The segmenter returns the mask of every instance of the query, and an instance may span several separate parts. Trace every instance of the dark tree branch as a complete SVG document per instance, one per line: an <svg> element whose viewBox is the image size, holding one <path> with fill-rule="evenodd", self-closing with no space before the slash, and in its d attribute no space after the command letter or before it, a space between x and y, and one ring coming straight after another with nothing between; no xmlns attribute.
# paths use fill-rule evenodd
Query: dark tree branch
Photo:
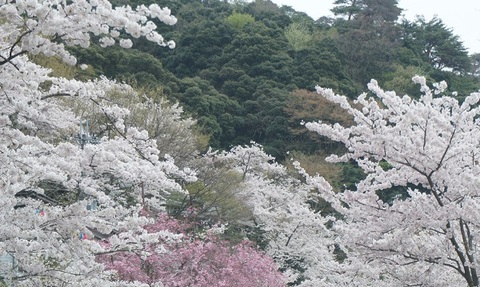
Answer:
<svg viewBox="0 0 480 287"><path fill-rule="evenodd" d="M51 94L43 96L39 99L44 100L45 100L49 98L58 97L71 96L75 96L69 93L54 93L56 94Z"/></svg>

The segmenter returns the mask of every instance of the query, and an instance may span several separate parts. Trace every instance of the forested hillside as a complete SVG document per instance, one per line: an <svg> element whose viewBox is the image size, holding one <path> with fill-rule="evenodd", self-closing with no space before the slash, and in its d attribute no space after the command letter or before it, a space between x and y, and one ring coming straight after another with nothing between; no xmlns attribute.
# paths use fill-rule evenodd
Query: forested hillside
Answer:
<svg viewBox="0 0 480 287"><path fill-rule="evenodd" d="M316 85L332 88L337 92L352 97L366 90L366 83L374 77L384 88L395 90L399 93L420 94L410 78L416 74L424 76L430 81L447 80L450 91L467 92L480 88L477 72L477 55L468 55L458 36L438 18L430 19L420 18L412 22L401 19L401 9L396 1L337 1L334 11L337 17L313 19L288 7L280 7L267 0L247 1L200 1L193 0L163 1L155 2L170 8L179 20L173 27L162 27L161 31L166 39L175 39L176 49L167 50L141 39L136 40L132 50L114 48L76 51L79 61L92 64L96 72L148 89L162 89L165 96L174 101L179 101L188 113L197 119L203 133L209 136L209 146L227 149L234 145L248 143L252 140L263 145L268 153L282 160L288 151L299 151L310 155L326 147L309 141L308 136L300 134L300 121L336 116L321 110L327 108L299 99L300 95L313 90ZM140 1L113 0L114 5L138 5ZM308 114L303 114L307 105L310 110Z"/></svg>

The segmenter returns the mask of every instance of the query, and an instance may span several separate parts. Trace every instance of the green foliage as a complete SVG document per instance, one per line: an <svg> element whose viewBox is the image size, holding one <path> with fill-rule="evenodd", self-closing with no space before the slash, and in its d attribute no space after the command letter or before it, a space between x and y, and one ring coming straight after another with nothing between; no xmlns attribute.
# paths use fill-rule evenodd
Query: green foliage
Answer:
<svg viewBox="0 0 480 287"><path fill-rule="evenodd" d="M36 55L29 55L33 62L44 67L51 69L53 71L49 74L54 77L63 77L67 79L72 79L87 80L91 79L95 77L95 71L91 66L87 66L84 70L78 67L69 65L64 62L60 59L56 57L48 57L42 54L38 54Z"/></svg>
<svg viewBox="0 0 480 287"><path fill-rule="evenodd" d="M356 184L360 182L361 180L365 179L366 175L364 174L362 169L358 166L356 162L348 162L343 164L341 175L341 179L337 185L338 190L350 190L354 191L357 190Z"/></svg>
<svg viewBox="0 0 480 287"><path fill-rule="evenodd" d="M383 85L385 89L395 91L399 95L404 95L406 94L413 97L420 97L420 92L417 85L412 82L412 76L415 75L426 76L427 72L423 69L415 66L410 66L404 67L400 65L395 65L395 71L389 74L385 77L385 81Z"/></svg>
<svg viewBox="0 0 480 287"><path fill-rule="evenodd" d="M468 53L457 35L453 34L452 29L447 27L442 20L436 17L427 22L424 18L420 17L413 22L404 21L403 26L406 35L404 38L405 46L423 57L433 68L441 70L447 69L456 72L464 73L470 69L470 60L468 57Z"/></svg>
<svg viewBox="0 0 480 287"><path fill-rule="evenodd" d="M272 16L276 14L281 14L281 12L279 8L276 4L269 0L255 0L250 4L250 8L254 11L255 15Z"/></svg>
<svg viewBox="0 0 480 287"><path fill-rule="evenodd" d="M340 15L349 21L351 20L362 21L362 22L366 21L371 22L380 20L381 21L393 22L397 20L402 10L398 6L398 0L337 0L333 3L336 5L331 11L336 15Z"/></svg>
<svg viewBox="0 0 480 287"><path fill-rule="evenodd" d="M395 186L390 188L376 191L376 193L379 199L383 202L392 205L395 200L404 200L410 197L408 193L407 188L398 186ZM410 186L411 189L414 186Z"/></svg>
<svg viewBox="0 0 480 287"><path fill-rule="evenodd" d="M448 91L452 96L454 91L458 94L458 98L461 102L468 95L473 91L478 91L480 88L480 83L479 78L472 75L467 75L469 74L463 75L452 73L447 71L433 70L430 74L431 79L432 77L432 82L438 82L443 80L447 82L448 86Z"/></svg>
<svg viewBox="0 0 480 287"><path fill-rule="evenodd" d="M385 171L387 171L393 168L393 166L388 162L384 160L381 160L379 163L380 167Z"/></svg>
<svg viewBox="0 0 480 287"><path fill-rule="evenodd" d="M254 94L255 101L246 102L245 112L246 118L240 132L245 137L249 136L250 139L263 144L266 152L276 157L282 158L286 151L285 143L289 136L287 127L288 123L287 116L284 109L287 95L284 91L273 86L272 82L264 82L259 86Z"/></svg>
<svg viewBox="0 0 480 287"><path fill-rule="evenodd" d="M363 27L350 29L341 34L338 39L338 44L339 48L342 53L348 72L354 80L360 83L367 83L373 78L382 80L384 74L390 71L396 57L397 49L399 46L398 42L394 37L390 37L389 33L394 31L389 31L386 26L385 29L377 29Z"/></svg>
<svg viewBox="0 0 480 287"><path fill-rule="evenodd" d="M186 111L195 116L202 131L211 137L210 144L215 147L223 147L228 146L229 141L232 137L231 130L234 129L238 120L236 116L240 107L237 101L225 95L218 92L208 81L197 78L184 78L178 82L179 91L175 96L184 104ZM222 128L221 124L225 125Z"/></svg>
<svg viewBox="0 0 480 287"><path fill-rule="evenodd" d="M174 74L164 68L162 62L150 54L133 49L128 50L117 47L112 47L105 49L95 45L87 49L79 48L72 49L76 55L79 63L88 63L95 70L97 75L102 74L109 78L115 78L133 85L137 87L149 87L154 90L160 86L171 86L166 84L175 80Z"/></svg>
<svg viewBox="0 0 480 287"><path fill-rule="evenodd" d="M360 15L365 18L370 18L370 21L383 21L392 23L397 20L401 13L402 9L398 7L398 0L363 0L365 7L361 10Z"/></svg>
<svg viewBox="0 0 480 287"><path fill-rule="evenodd" d="M249 76L260 76L255 67L268 63L274 62L280 68L286 64L288 69L288 62L289 58L286 52L288 44L282 30L277 28L273 30L259 21L247 26L234 37L230 43L224 50L222 55L219 60L219 64L243 69ZM277 71L272 70L268 73L276 73ZM271 75L264 75L271 79Z"/></svg>
<svg viewBox="0 0 480 287"><path fill-rule="evenodd" d="M209 174L203 177L203 182L199 182L187 185L187 189L189 192L189 199L192 205L190 206L197 208L197 214L200 216L206 216L211 220L218 222L240 222L249 220L251 217L251 213L243 201L236 195L236 190L241 181L241 175L230 172L220 172L217 174Z"/></svg>
<svg viewBox="0 0 480 287"><path fill-rule="evenodd" d="M76 76L77 72L75 67L67 64L59 58L55 57L48 57L42 54L39 54L31 56L33 62L44 67L50 68L52 71L50 75L56 77L64 77L68 79L72 79Z"/></svg>
<svg viewBox="0 0 480 287"><path fill-rule="evenodd" d="M333 38L329 37L317 37L312 40L311 44L307 49L294 53L294 62L292 66L292 72L293 76L292 83L301 89L313 90L318 85L331 88L339 92L341 91L348 95L355 95L357 91L354 83L347 71L347 68L342 61L342 55L339 50L338 46Z"/></svg>
<svg viewBox="0 0 480 287"><path fill-rule="evenodd" d="M228 223L228 228L224 236L230 240L237 242L242 241L247 234L255 241L266 243L266 238L262 237L263 231L252 226L252 212L249 207L245 204L246 200L239 195L237 191L241 188L242 176L240 173L230 170L222 164L200 159L197 163L198 179L196 182L189 183L185 185L188 195L176 193L171 195L167 202L167 210L169 214L180 218L194 211L196 220L200 226L215 223Z"/></svg>
<svg viewBox="0 0 480 287"><path fill-rule="evenodd" d="M335 2L334 0L334 5L338 5L331 9L331 11L337 16L339 15L346 18L348 20L352 20L353 16L359 13L363 7L363 1L357 0L336 0Z"/></svg>
<svg viewBox="0 0 480 287"><path fill-rule="evenodd" d="M478 77L480 74L480 53L476 53L469 55L471 67L469 72L470 72L471 75L476 76Z"/></svg>
<svg viewBox="0 0 480 287"><path fill-rule="evenodd" d="M234 12L224 20L232 27L237 30L241 30L247 24L255 22L255 18L252 16L248 14Z"/></svg>
<svg viewBox="0 0 480 287"><path fill-rule="evenodd" d="M400 31L395 22L401 11L397 6L397 0L380 1L376 0L340 0L336 2L339 6L333 9L339 8L337 12L347 16L349 21L341 19L334 24L337 28L339 32L337 43L346 65L348 72L354 81L361 83L362 86L373 78L380 80L385 73L391 71L392 64L395 62L400 44L398 40L401 36Z"/></svg>
<svg viewBox="0 0 480 287"><path fill-rule="evenodd" d="M305 24L297 22L293 22L285 31L285 35L290 45L295 52L305 49L308 47L313 38L312 34L307 28Z"/></svg>
<svg viewBox="0 0 480 287"><path fill-rule="evenodd" d="M201 71L209 68L215 65L218 57L222 55L222 51L230 44L233 36L233 28L222 19L216 18L211 20L203 19L193 23L184 28L184 32L176 39L177 43L177 48L165 60L165 64L167 68L174 72L177 77L191 77L196 75Z"/></svg>

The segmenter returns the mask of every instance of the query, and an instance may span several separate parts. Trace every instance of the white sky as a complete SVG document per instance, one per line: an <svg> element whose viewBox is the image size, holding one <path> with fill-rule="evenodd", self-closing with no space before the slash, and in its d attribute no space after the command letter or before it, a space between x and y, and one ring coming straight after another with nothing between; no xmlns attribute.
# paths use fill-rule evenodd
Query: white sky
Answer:
<svg viewBox="0 0 480 287"><path fill-rule="evenodd" d="M470 53L480 53L480 0L398 0L399 7L404 9L403 14L409 20L413 20L416 15L423 15L428 20L432 19L435 14L449 27L453 29L453 33L458 35ZM271 0L279 6L284 5L290 6L297 11L305 12L315 20L322 16L332 15L330 10L333 6L334 0Z"/></svg>

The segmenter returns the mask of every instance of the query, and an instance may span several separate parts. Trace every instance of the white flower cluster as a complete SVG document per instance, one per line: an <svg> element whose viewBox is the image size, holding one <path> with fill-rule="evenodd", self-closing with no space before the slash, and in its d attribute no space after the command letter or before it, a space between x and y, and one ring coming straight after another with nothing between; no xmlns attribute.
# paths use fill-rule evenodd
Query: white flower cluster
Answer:
<svg viewBox="0 0 480 287"><path fill-rule="evenodd" d="M28 52L34 54L42 53L48 56L58 56L71 65L77 64L75 58L66 50L64 45L88 47L91 39L90 35L100 36L100 46L105 47L113 45L117 42L124 48L131 48L133 44L132 40L121 38L121 31L135 38L144 37L159 45L174 48L176 44L172 41L165 42L162 36L155 31L157 27L149 18L155 18L169 25L175 24L177 20L168 8L161 8L155 3L147 7L142 5L134 9L130 6L114 7L106 0L76 0L69 2L57 0L48 1L38 0L27 0L9 1L5 0L0 6L0 17L2 21L0 29L8 32L2 33L5 45L13 47L13 50L6 49L9 54L11 50L19 53ZM7 60L16 53L2 56Z"/></svg>
<svg viewBox="0 0 480 287"><path fill-rule="evenodd" d="M111 282L112 274L103 271L103 266L95 260L95 254L122 247L142 248L142 244L156 240L153 235L134 233L147 221L139 215L140 205L125 204L125 191L137 202L142 202L142 195L147 195L145 203L160 210L165 204L165 196L172 191L184 192L176 180L194 180L194 173L177 168L173 161L161 158L155 141L148 138L148 133L140 128L125 126L125 118L129 116L129 110L104 101L106 93L113 91L131 92L133 88L102 78L86 82L49 76L51 71L33 63L28 56L41 53L47 56L58 56L69 64L76 65L76 60L66 49L67 45L89 46L91 34L99 36L101 45L106 46L118 43L126 49L134 45L130 39L120 38L124 35L146 37L163 46L172 46L155 32L156 26L147 18L155 17L168 24L174 24L176 20L167 9L162 9L154 4L148 7L142 6L134 10L128 6L114 8L106 0L0 0L0 128L0 258L9 255L15 263L0 269L1 283L10 286L120 286L142 286L128 283ZM101 115L108 120L103 127L109 125L117 127L114 136L104 135L94 144L86 144L80 140L87 132L83 116L75 110L83 104L91 108L89 116ZM64 201L49 197L53 194L69 192L76 195ZM92 238L111 236L116 246L107 246ZM132 238L119 238L112 235L119 230L131 230ZM94 198L96 203L95 210L88 210L87 205ZM82 63L81 68L86 69L87 65Z"/></svg>
<svg viewBox="0 0 480 287"><path fill-rule="evenodd" d="M344 246L350 265L343 275L353 272L357 278L370 278L371 283L355 286L456 286L476 284L463 274L477 274L480 266L478 249L480 229L479 222L480 192L478 188L480 172L478 157L480 153L479 109L480 93L472 93L460 103L457 99L444 94L448 85L444 82L434 83L432 90L424 77L416 76L412 80L419 85L422 95L418 98L399 96L394 92L381 90L376 81L371 81L368 87L371 92L368 97L363 93L351 105L345 98L325 89L316 88L322 95L333 102L340 103L345 110L354 116L355 125L348 127L317 122L305 124L307 128L331 139L342 142L348 149L343 156L330 157L337 161L355 161L365 174L365 179L356 184L356 191L329 192L322 195L343 218L335 223L337 243ZM327 189L320 187L320 191Z"/></svg>

